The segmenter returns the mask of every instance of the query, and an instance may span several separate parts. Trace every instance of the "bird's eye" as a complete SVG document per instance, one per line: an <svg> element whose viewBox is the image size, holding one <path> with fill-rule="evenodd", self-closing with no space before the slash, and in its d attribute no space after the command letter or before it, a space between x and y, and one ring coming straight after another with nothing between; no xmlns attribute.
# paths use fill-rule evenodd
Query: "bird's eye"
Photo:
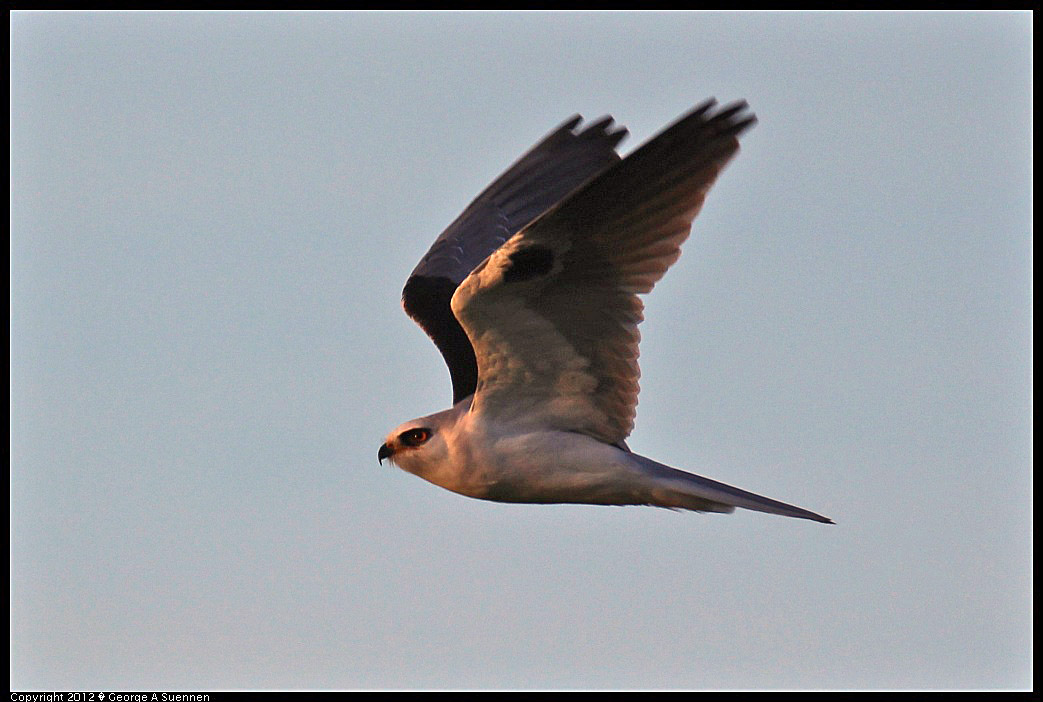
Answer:
<svg viewBox="0 0 1043 702"><path fill-rule="evenodd" d="M431 430L424 428L412 429L402 433L399 438L402 443L407 446L414 447L419 446L428 441L431 436Z"/></svg>

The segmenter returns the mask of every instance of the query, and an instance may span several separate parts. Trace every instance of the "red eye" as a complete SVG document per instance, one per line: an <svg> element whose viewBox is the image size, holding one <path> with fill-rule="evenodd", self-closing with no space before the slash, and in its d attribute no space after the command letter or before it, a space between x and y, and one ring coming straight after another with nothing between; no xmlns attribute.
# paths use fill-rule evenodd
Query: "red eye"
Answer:
<svg viewBox="0 0 1043 702"><path fill-rule="evenodd" d="M419 446L428 441L431 436L431 430L424 428L412 429L402 433L399 438L402 443L407 446L414 447Z"/></svg>

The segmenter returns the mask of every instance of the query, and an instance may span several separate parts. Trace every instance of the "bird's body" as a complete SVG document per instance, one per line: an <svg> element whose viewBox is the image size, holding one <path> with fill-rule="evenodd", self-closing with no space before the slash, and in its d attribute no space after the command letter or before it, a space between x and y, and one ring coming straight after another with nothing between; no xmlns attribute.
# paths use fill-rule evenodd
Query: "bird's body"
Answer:
<svg viewBox="0 0 1043 702"><path fill-rule="evenodd" d="M470 497L507 502L556 503L640 504L636 484L622 450L582 434L493 421L471 410L469 398L443 412L408 423L403 432L414 425L437 426L439 431L429 441L430 449L423 455L417 452L394 452L395 463L401 468L444 488ZM555 456L553 461L532 460L541 456Z"/></svg>
<svg viewBox="0 0 1043 702"><path fill-rule="evenodd" d="M403 424L388 436L378 455L443 488L471 497L505 502L645 505L727 513L737 507L827 522L826 517L660 464L631 452L624 441L632 428L637 405L639 294L648 292L676 259L708 188L738 148L737 135L755 121L741 104L712 113L713 101L700 106L622 161L613 149L626 130L609 131L610 118L575 133L576 117L545 138L480 195L438 239L408 279L402 299L407 312L425 329L443 353L453 381L454 403L450 409Z"/></svg>

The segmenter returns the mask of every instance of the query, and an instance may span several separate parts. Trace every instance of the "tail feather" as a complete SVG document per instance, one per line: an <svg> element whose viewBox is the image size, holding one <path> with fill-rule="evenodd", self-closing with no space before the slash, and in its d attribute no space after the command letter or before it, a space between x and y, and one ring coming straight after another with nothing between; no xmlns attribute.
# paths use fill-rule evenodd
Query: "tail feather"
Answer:
<svg viewBox="0 0 1043 702"><path fill-rule="evenodd" d="M629 455L646 475L655 479L655 484L650 490L656 506L702 511L731 513L737 507L757 511L833 524L831 519L802 508L768 498L722 483L666 466L645 457L633 453Z"/></svg>

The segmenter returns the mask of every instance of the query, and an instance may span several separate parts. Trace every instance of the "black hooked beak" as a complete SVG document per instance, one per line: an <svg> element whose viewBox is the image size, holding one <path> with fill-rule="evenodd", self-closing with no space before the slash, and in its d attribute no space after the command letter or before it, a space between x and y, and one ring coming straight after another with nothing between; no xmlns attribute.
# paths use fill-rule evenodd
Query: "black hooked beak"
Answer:
<svg viewBox="0 0 1043 702"><path fill-rule="evenodd" d="M383 443L379 449L378 454L378 463L382 463L383 460L392 456L394 452L388 445L387 443Z"/></svg>

